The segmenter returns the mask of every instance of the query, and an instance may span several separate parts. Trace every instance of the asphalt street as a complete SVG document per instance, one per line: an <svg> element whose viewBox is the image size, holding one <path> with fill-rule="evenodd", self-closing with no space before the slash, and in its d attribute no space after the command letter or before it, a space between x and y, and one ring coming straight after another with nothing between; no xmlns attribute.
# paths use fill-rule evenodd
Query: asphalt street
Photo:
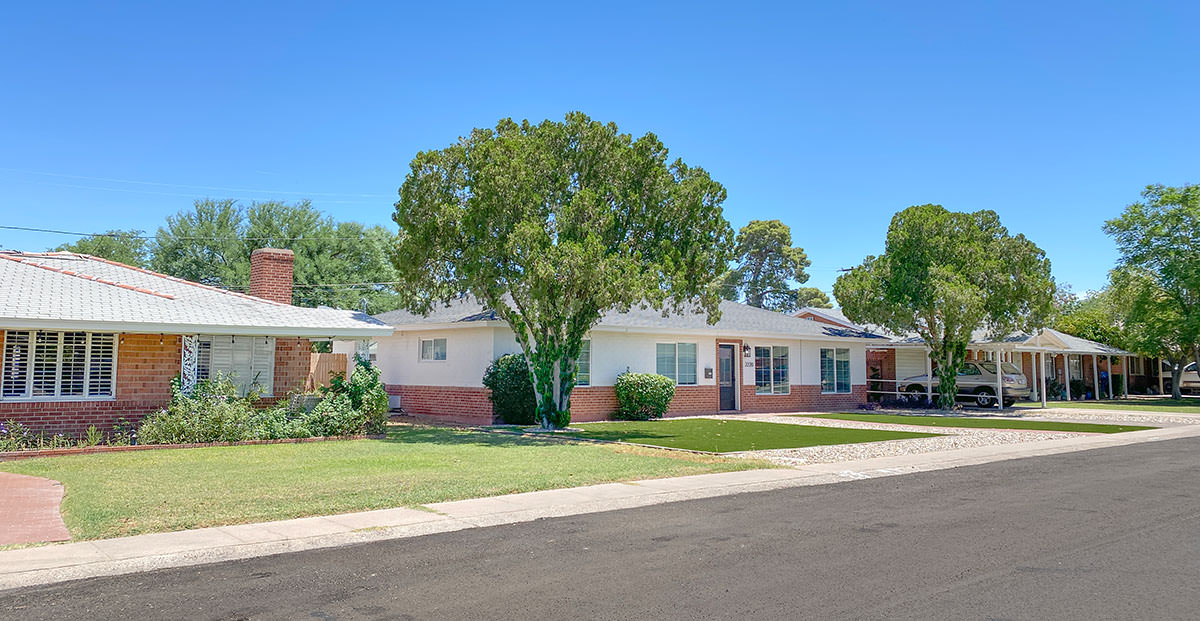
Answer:
<svg viewBox="0 0 1200 621"><path fill-rule="evenodd" d="M792 618L1193 619L1200 616L1200 439L1183 439L1000 462L972 467L676 503L354 546L82 581L0 593L0 617L15 619L333 619Z"/></svg>

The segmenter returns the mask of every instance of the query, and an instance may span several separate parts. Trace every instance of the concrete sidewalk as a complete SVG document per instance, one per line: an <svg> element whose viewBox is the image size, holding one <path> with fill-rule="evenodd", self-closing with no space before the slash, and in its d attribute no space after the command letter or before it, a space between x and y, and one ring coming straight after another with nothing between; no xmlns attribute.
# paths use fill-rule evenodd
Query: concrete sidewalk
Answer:
<svg viewBox="0 0 1200 621"><path fill-rule="evenodd" d="M423 510L402 508L62 544L0 552L0 590L85 578L215 562L473 528L749 492L841 482L980 464L1008 459L1030 457L1195 436L1200 436L1200 424L1125 433L1071 438L1030 443L988 446L933 453L875 458L854 462L810 465L791 469L757 470L606 484L432 504Z"/></svg>

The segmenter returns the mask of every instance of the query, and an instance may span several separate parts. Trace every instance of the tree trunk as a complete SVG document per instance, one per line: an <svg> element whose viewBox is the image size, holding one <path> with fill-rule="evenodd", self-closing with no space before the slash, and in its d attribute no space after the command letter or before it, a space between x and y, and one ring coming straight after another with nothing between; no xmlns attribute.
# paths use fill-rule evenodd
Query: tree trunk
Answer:
<svg viewBox="0 0 1200 621"><path fill-rule="evenodd" d="M1182 399L1182 391L1181 382L1183 371L1182 356L1180 360L1171 360L1172 368L1172 399Z"/></svg>
<svg viewBox="0 0 1200 621"><path fill-rule="evenodd" d="M955 408L957 404L957 375L965 358L965 345L950 343L943 341L940 347L936 349L938 366L936 373L938 378L938 387L937 404L940 409L950 410Z"/></svg>

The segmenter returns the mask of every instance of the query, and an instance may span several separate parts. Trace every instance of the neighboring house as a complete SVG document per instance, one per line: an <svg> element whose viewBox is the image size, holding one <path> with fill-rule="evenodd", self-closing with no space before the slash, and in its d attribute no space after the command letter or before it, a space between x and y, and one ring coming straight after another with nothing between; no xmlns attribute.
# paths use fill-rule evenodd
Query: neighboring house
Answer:
<svg viewBox="0 0 1200 621"><path fill-rule="evenodd" d="M885 339L863 331L822 324L732 302L721 302L721 320L710 326L704 314L668 315L647 308L606 315L590 332L579 360L580 382L572 394L572 421L604 420L618 408L613 386L618 375L626 371L659 373L674 379L678 387L668 415L711 414L721 412L781 412L851 408L866 401L865 351L868 345ZM505 322L477 303L458 301L422 317L398 310L375 316L395 328L393 336L376 339L376 360L394 403L406 412L451 421L476 424L492 422L492 406L481 379L489 363L503 354L521 352L514 335Z"/></svg>
<svg viewBox="0 0 1200 621"><path fill-rule="evenodd" d="M1034 334L1014 334L1000 339L990 338L985 330L975 330L966 355L968 361L995 361L997 357L1016 366L1026 378L1028 386L1034 389L1035 398L1040 398L1041 374L1036 370L1035 357L1044 361L1044 374L1047 381L1052 380L1063 386L1063 397L1070 389L1068 379L1082 381L1085 389L1094 399L1119 394L1107 379L1110 375L1130 378L1130 390L1138 392L1161 391L1151 362L1130 352L1111 346L1046 328ZM925 375L931 367L924 341L912 334L891 338L891 342L867 351L867 376L873 380L870 390L875 398L914 389L915 385L902 380ZM854 324L839 310L805 307L796 313L797 317L831 325L886 334L885 330L875 326Z"/></svg>
<svg viewBox="0 0 1200 621"><path fill-rule="evenodd" d="M360 312L292 307L292 251L260 248L253 253L249 296L90 256L63 252L31 253L0 251L0 421L16 420L38 431L78 434L91 425L108 430L120 417L135 420L168 404L171 380L178 376L185 386L220 372L233 376L243 393L254 387L264 395L267 405L303 387L309 371L310 338L363 340L390 334L393 330Z"/></svg>
<svg viewBox="0 0 1200 621"><path fill-rule="evenodd" d="M1063 395L1075 399L1084 395L1071 394L1070 380L1082 381L1086 392L1094 399L1120 395L1109 380L1111 375L1125 376L1125 369L1141 358L1130 352L1108 345L1073 336L1050 328L1045 328L1033 334L1015 334L1000 338L990 338L985 330L975 330L965 355L968 361L1001 361L1013 364L1026 378L1027 385L1033 389L1035 399L1041 399L1040 388L1044 375L1047 385L1052 380L1063 387ZM876 351L873 359L878 361L877 373L867 372L880 386L877 390L883 394L915 390L914 384L903 379L923 375L929 372L931 365L925 343L918 336L907 335L893 338L891 343ZM1041 360L1043 372L1039 372L1036 360ZM1140 387L1136 377L1133 385L1134 391Z"/></svg>
<svg viewBox="0 0 1200 621"><path fill-rule="evenodd" d="M863 329L851 321L850 321L840 309L809 307L803 307L793 315L799 318L842 327L854 329Z"/></svg>

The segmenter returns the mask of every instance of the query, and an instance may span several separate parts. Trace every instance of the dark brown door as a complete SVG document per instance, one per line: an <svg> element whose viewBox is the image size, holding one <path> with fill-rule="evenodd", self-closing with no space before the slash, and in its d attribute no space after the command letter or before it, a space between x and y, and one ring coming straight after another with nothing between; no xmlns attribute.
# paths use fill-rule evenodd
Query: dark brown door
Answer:
<svg viewBox="0 0 1200 621"><path fill-rule="evenodd" d="M718 346L718 370L719 410L736 410L736 399L735 395L736 381L735 349L734 345L722 344Z"/></svg>

